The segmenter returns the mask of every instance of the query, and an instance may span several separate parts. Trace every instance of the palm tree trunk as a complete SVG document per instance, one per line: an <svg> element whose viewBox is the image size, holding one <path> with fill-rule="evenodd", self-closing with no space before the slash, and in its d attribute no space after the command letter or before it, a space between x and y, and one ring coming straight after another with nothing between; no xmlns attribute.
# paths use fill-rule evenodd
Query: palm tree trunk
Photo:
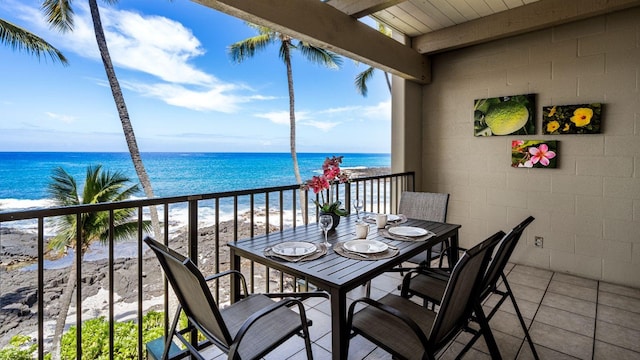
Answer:
<svg viewBox="0 0 640 360"><path fill-rule="evenodd" d="M61 360L61 338L65 325L77 280L77 275L76 273L77 265L74 259L72 264L68 279L67 285L60 298L60 311L56 323L52 344L52 360Z"/></svg>
<svg viewBox="0 0 640 360"><path fill-rule="evenodd" d="M389 73L385 72L384 71L385 78L390 94L392 93L392 87Z"/></svg>
<svg viewBox="0 0 640 360"><path fill-rule="evenodd" d="M126 141L133 164L139 180L147 198L155 198L150 180L147 173L140 155L134 131L131 123L126 105L110 56L107 45L96 0L88 0L89 2L96 39L103 63L122 126ZM156 207L152 206L150 210L152 225L156 238L160 237L161 233L158 215Z"/></svg>
<svg viewBox="0 0 640 360"><path fill-rule="evenodd" d="M302 184L302 179L300 173L296 149L296 129L295 106L295 101L293 79L290 51L290 39L284 47L284 61L286 66L289 96L290 124L290 149L296 181L297 184ZM307 210L305 206L306 201L305 198L306 193L302 190L300 190L300 202L303 221L306 225L307 221L307 215L306 217ZM294 221L296 216L294 213Z"/></svg>

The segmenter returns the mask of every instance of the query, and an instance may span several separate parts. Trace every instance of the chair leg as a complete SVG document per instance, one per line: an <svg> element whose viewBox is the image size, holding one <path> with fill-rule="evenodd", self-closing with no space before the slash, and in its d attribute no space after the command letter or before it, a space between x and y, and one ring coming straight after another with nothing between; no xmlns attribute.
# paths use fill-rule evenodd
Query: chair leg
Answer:
<svg viewBox="0 0 640 360"><path fill-rule="evenodd" d="M478 302L475 307L475 313L479 324L490 354L492 360L502 360L500 352L494 337L491 330L487 319L482 308L482 305Z"/></svg>
<svg viewBox="0 0 640 360"><path fill-rule="evenodd" d="M539 360L539 357L529 333L528 329L524 321L524 319L520 311L515 298L511 290L510 286L504 273L502 273L501 276L504 284L506 288L506 291L510 298L517 315L517 316L525 334L525 338L526 338L528 342L535 360Z"/></svg>
<svg viewBox="0 0 640 360"><path fill-rule="evenodd" d="M165 345L164 350L162 356L162 360L168 360L169 351L173 340L173 337L178 325L181 309L182 307L179 305L177 308L171 327L165 338Z"/></svg>
<svg viewBox="0 0 640 360"><path fill-rule="evenodd" d="M310 334L308 328L308 327L305 322L303 326L303 333L307 358L309 360L313 360L312 347L311 348Z"/></svg>

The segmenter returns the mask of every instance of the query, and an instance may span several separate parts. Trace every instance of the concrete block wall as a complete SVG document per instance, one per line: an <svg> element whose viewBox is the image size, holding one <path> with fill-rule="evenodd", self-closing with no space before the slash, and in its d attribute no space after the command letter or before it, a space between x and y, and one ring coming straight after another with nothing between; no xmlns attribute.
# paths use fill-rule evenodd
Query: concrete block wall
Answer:
<svg viewBox="0 0 640 360"><path fill-rule="evenodd" d="M433 56L433 83L423 86L422 190L451 193L448 221L462 224L461 241L463 245L472 245L499 229L510 229L530 214L536 218L522 238L512 260L520 263L636 287L640 285L640 7ZM475 98L536 93L536 135L479 137L473 136L473 103ZM602 133L595 135L542 135L542 106L590 103L604 103ZM519 169L510 167L511 143L513 139L543 139L559 141L558 169ZM543 236L544 248L533 247L534 236Z"/></svg>

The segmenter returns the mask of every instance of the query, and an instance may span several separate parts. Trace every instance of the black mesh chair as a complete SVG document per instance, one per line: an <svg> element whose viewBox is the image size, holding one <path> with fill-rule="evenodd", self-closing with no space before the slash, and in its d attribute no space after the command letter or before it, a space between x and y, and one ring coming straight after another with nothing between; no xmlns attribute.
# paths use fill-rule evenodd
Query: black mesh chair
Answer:
<svg viewBox="0 0 640 360"><path fill-rule="evenodd" d="M443 193L417 192L412 192L406 191L401 194L398 211L399 213L404 215L408 218L439 222L446 222L449 194ZM406 261L424 267L430 267L431 261L436 259L440 259L440 265L442 265L442 260L450 247L450 241L446 240L433 246L423 254L419 254Z"/></svg>
<svg viewBox="0 0 640 360"><path fill-rule="evenodd" d="M361 298L353 302L349 308L347 322L352 336L361 335L390 353L397 359L435 359L436 353L447 345L462 329L466 327L471 315L480 305L478 298L482 278L487 268L491 253L504 234L500 231L464 253L455 266L446 286L440 309L437 313L406 298L392 294L388 294L379 300L368 298ZM486 321L480 319L481 331L484 335L493 359L501 359L499 351ZM356 307L362 308L355 313Z"/></svg>
<svg viewBox="0 0 640 360"><path fill-rule="evenodd" d="M179 357L190 355L197 359L204 359L200 352L206 347L213 344L227 354L229 359L237 360L244 359L259 359L294 335L299 334L304 338L307 358L312 360L312 353L308 328L310 324L306 317L304 306L299 299L285 298L277 302L264 294L247 294L246 281L240 272L234 271L224 272L205 278L192 261L157 241L147 237L143 240L154 251L179 302L177 311L169 332L169 338L165 342L162 359L168 359L169 349L175 347L172 338L176 337L187 348ZM220 310L207 285L207 281L218 279L223 276L240 276L245 298ZM188 333L195 334L194 329L199 332L208 340L194 345L183 336ZM187 329L176 330L181 310L185 313L190 324ZM289 294L268 294L274 297L283 297ZM294 312L289 306L297 306L299 313Z"/></svg>
<svg viewBox="0 0 640 360"><path fill-rule="evenodd" d="M533 355L538 360L538 355L512 291L504 273L504 269L518 242L525 229L534 219L531 215L509 232L497 245L485 276L483 277L480 292L480 301L483 302L492 294L499 296L499 300L486 316L488 320L492 318L506 299L510 298ZM444 296L447 283L451 274L435 269L420 269L404 275L401 296L408 298L412 296L417 296L432 304L441 305ZM480 335L472 329L468 328L474 335L461 352L460 357L471 348ZM499 288L501 278L504 285L505 291Z"/></svg>

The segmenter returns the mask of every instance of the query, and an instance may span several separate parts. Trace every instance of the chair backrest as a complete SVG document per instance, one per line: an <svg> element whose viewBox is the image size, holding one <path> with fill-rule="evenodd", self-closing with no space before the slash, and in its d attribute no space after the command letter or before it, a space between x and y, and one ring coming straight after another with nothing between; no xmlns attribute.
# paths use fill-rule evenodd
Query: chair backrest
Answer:
<svg viewBox="0 0 640 360"><path fill-rule="evenodd" d="M399 213L404 215L408 218L440 222L446 222L447 209L448 205L449 194L440 193L418 192L410 192L406 191L401 194L398 211Z"/></svg>
<svg viewBox="0 0 640 360"><path fill-rule="evenodd" d="M442 298L440 308L428 337L434 348L438 348L442 343L447 342L465 326L472 313L475 302L479 301L478 297L482 279L486 271L493 250L497 244L504 236L504 232L499 231L464 253L453 269Z"/></svg>
<svg viewBox="0 0 640 360"><path fill-rule="evenodd" d="M188 319L200 330L209 337L213 337L228 347L232 343L232 338L219 311L218 307L211 293L201 272L191 260L153 239L147 237L143 240L155 253L173 290Z"/></svg>
<svg viewBox="0 0 640 360"><path fill-rule="evenodd" d="M497 245L492 258L488 267L487 272L483 280L480 297L483 299L490 294L497 285L497 283L517 244L524 230L534 219L534 217L529 216L509 232Z"/></svg>

